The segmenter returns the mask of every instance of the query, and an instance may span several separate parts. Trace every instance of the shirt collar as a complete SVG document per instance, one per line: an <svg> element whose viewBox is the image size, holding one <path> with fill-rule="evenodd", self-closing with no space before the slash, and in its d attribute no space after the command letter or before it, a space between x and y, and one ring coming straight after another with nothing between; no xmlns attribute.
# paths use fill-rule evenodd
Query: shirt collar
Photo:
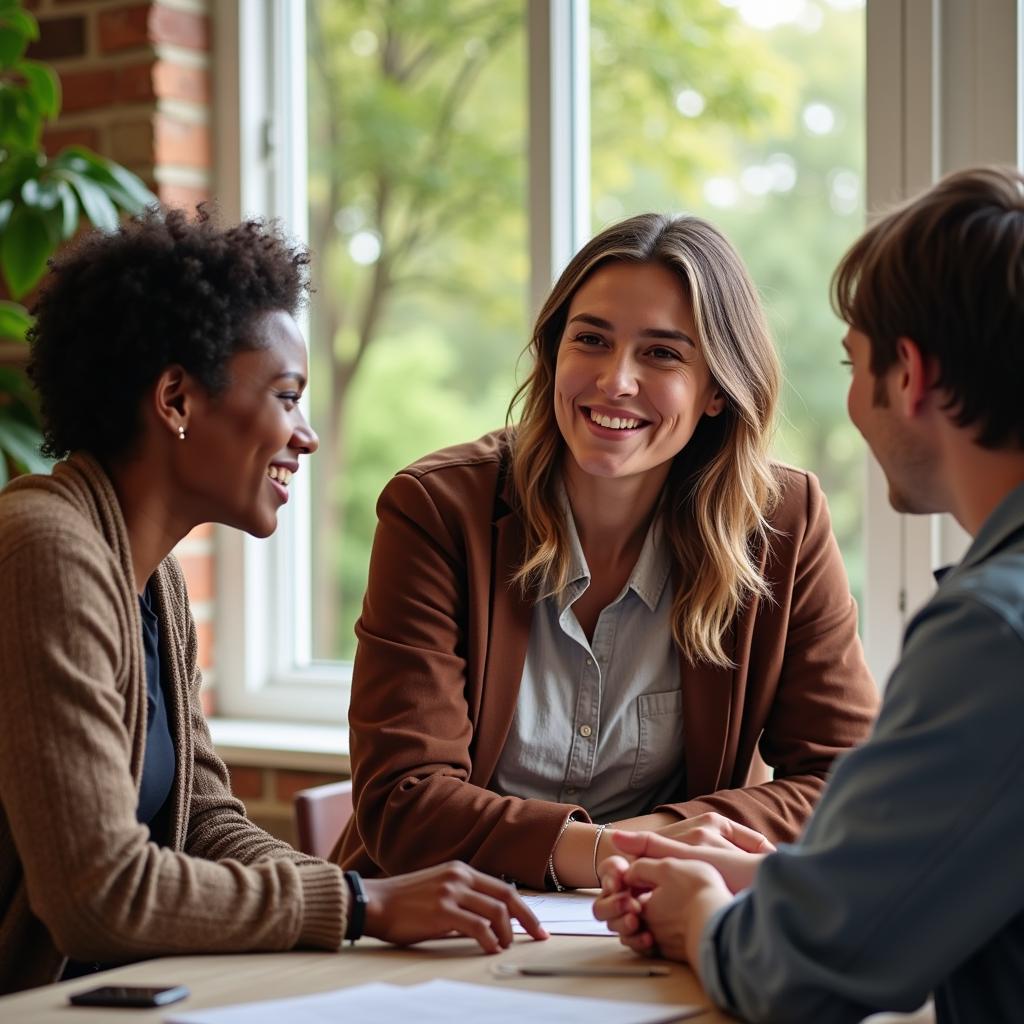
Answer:
<svg viewBox="0 0 1024 1024"><path fill-rule="evenodd" d="M950 575L980 563L991 555L1015 534L1024 530L1024 484L1021 484L1004 497L984 522L960 563L951 570Z"/></svg>
<svg viewBox="0 0 1024 1024"><path fill-rule="evenodd" d="M671 554L659 507L648 529L639 557L626 586L634 591L651 612L655 611L661 599L671 568ZM579 538L572 511L563 482L558 482L558 497L567 528L569 547L569 564L566 586L559 598L560 611L576 600L590 583L591 575Z"/></svg>

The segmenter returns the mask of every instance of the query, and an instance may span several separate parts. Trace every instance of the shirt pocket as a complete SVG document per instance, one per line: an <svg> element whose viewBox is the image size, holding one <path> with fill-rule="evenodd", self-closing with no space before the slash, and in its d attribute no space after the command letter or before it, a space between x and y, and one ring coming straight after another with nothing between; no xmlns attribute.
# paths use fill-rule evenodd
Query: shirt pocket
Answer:
<svg viewBox="0 0 1024 1024"><path fill-rule="evenodd" d="M638 730L638 740L635 763L630 783L631 788L640 789L655 787L669 776L677 772L683 760L682 691L678 687L672 691L643 694L637 698Z"/></svg>

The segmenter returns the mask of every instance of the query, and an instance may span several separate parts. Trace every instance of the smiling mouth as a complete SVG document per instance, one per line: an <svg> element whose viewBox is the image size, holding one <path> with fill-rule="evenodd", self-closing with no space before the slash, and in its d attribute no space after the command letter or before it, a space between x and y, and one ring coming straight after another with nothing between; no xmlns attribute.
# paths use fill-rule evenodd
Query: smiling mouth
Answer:
<svg viewBox="0 0 1024 1024"><path fill-rule="evenodd" d="M588 407L583 407L583 411L592 423L606 429L625 431L637 429L646 425L648 421L628 416L610 416Z"/></svg>
<svg viewBox="0 0 1024 1024"><path fill-rule="evenodd" d="M267 475L273 480L279 483L284 487L288 486L293 476L293 472L285 467L275 465L271 465L267 471Z"/></svg>

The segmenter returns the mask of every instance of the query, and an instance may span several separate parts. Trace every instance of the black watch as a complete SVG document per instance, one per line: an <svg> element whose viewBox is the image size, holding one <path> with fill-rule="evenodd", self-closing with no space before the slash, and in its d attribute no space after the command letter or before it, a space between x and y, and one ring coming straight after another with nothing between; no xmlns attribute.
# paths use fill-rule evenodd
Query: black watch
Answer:
<svg viewBox="0 0 1024 1024"><path fill-rule="evenodd" d="M365 924L366 910L369 901L363 886L361 877L358 872L350 870L343 873L351 895L346 933L344 939L353 943L362 936Z"/></svg>

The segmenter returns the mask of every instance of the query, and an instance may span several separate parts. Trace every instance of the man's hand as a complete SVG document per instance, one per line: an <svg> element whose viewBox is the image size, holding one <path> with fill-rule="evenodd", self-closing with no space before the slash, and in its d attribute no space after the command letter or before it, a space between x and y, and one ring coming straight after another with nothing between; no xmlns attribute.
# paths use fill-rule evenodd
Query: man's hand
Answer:
<svg viewBox="0 0 1024 1024"><path fill-rule="evenodd" d="M366 911L365 934L403 945L458 933L475 939L486 953L496 953L513 942L511 918L517 919L533 939L547 939L548 934L512 886L459 862L450 862L438 866L386 879L364 879L363 884L368 900Z"/></svg>
<svg viewBox="0 0 1024 1024"><path fill-rule="evenodd" d="M623 858L611 857L601 865L602 895L594 904L595 917L606 922L610 929L618 933L623 944L641 954L658 953L666 958L696 965L701 934L711 915L731 900L731 895L721 875L707 863L674 859L641 859L630 864Z"/></svg>
<svg viewBox="0 0 1024 1024"><path fill-rule="evenodd" d="M682 842L667 838L663 834L647 832L614 832L610 838L614 848L630 861L642 858L674 858L690 861L699 861L713 866L722 877L731 893L735 893L752 885L758 868L765 856L766 852L747 852L742 848L729 842L718 842L712 845L700 845L690 842ZM766 842L762 836L751 830L744 830ZM750 837L748 845L754 845L754 840ZM745 835L741 835L744 840L749 838Z"/></svg>

